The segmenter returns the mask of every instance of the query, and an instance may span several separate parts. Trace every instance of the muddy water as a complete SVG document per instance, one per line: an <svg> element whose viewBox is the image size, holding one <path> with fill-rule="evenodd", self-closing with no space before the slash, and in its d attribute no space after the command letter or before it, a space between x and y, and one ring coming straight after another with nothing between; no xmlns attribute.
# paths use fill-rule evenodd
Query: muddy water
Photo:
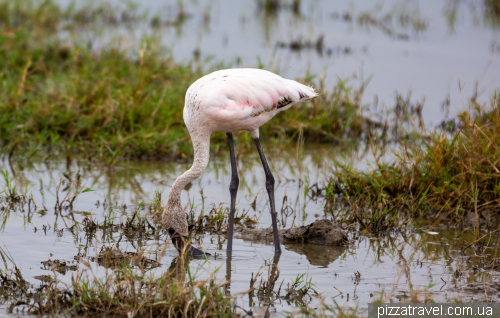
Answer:
<svg viewBox="0 0 500 318"><path fill-rule="evenodd" d="M23 210L14 208L1 199L1 239L26 278L37 287L46 275L55 275L40 262L57 259L84 271L86 267L74 257L78 255L90 262L93 274L103 277L110 270L96 262L97 256L103 246L116 247L125 252L147 251L147 257L160 262L161 266L149 272L153 275L159 275L170 268L178 271L179 275L186 277L186 268L180 268L176 250L168 243L164 256L159 256L167 241L165 235L111 233L99 231L90 238L81 230L84 217L90 217L99 222L124 219L138 209L145 218L155 191L161 191L164 201L174 178L189 167L189 163L134 161L120 163L110 169L103 165L75 159L46 157L28 163L3 161L3 167L13 182L33 195L37 207L30 214L26 205ZM284 244L284 250L277 263L279 271L278 286L283 280L282 297L286 286L302 274L313 284L313 288L330 304L335 300L340 305L366 310L367 304L381 298L407 302L412 295L420 301L431 298L437 301L452 301L456 299L471 301L485 301L484 287L488 286L488 300L498 300L498 273L490 261L499 256L496 238L492 236L486 246L464 248L463 242L471 233L439 224L432 227L425 224L409 223L407 228L377 236L356 231L354 227L346 227L351 243L343 247L330 247L299 244ZM321 218L332 218L330 211L324 210L321 198L312 198L309 192L304 197L304 186L310 188L316 183L322 184L331 169L333 158L362 168L367 164L360 149L334 149L323 146L305 146L298 151L294 144L281 150L278 146L267 145L273 171L277 180L276 200L281 227L306 224ZM275 256L271 242L236 239L230 260L225 251L225 237L221 235L197 234L197 243L215 256L206 261L195 259L189 262L191 272L201 279L218 269L216 275L221 280L231 278L226 290L236 296L238 306L261 313L269 312L280 315L297 309L298 303L280 299L270 300L256 295L240 294L248 289L251 277L260 271L266 281L270 264ZM238 196L237 215L245 215L256 220L259 227L270 227L270 218L264 186L264 175L257 157L253 152L239 155L240 186ZM230 178L227 157L213 157L207 171L182 193L182 202L197 213L220 205L228 207ZM60 185L61 180L74 179L77 174L81 175L84 187L93 190L80 194L73 204L73 211L55 212L55 201L64 199L69 182ZM74 267L55 274L61 283L69 283L74 272ZM302 301L314 307L318 306L318 300L311 291Z"/></svg>

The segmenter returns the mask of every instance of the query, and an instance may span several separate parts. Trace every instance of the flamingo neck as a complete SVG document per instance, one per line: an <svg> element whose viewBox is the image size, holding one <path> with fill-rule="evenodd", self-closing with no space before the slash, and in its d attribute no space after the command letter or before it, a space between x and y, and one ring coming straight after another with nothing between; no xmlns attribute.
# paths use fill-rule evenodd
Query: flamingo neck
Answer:
<svg viewBox="0 0 500 318"><path fill-rule="evenodd" d="M165 229L173 228L179 234L187 236L188 234L188 226L185 214L181 204L181 192L188 184L200 176L208 165L209 159L210 134L200 132L191 134L194 151L194 160L190 169L189 169L176 179L169 193L168 200L162 215L163 223Z"/></svg>

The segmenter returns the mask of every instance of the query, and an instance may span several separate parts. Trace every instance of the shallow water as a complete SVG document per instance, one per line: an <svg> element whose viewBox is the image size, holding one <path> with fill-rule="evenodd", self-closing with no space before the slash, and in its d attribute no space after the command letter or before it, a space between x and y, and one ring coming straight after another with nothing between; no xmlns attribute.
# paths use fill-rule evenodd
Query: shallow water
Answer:
<svg viewBox="0 0 500 318"><path fill-rule="evenodd" d="M3 165L11 179L24 190L27 184L37 206L36 213L11 209L5 200L0 200L2 232L0 238L28 281L38 287L42 275L55 275L52 271L43 268L42 261L59 259L79 266L79 270L86 269L82 263L74 260L76 255L83 255L83 259L89 260L94 274L101 277L111 270L97 264L95 259L102 246L117 246L123 251L148 251L147 257L160 260L161 266L150 272L159 275L170 268L176 269L181 277L187 277L185 268L179 268L177 252L169 242L165 254L159 259L160 252L167 241L166 236L140 235L97 231L95 236L87 237L80 224L88 213L98 222L115 217L119 220L132 214L142 202L146 205L139 212L146 216L155 191L161 191L165 200L173 180L189 167L189 163L143 161L121 162L112 168L82 160L49 157L35 159L29 163L4 161ZM463 240L470 233L439 225L430 228L424 222L381 235L356 232L354 228L347 228L351 244L341 247L330 247L301 244L286 244L278 262L279 276L277 286L283 281L283 289L301 273L314 284L313 288L330 304L335 300L341 305L366 310L368 303L381 298L402 301L414 293L422 300L427 297L439 301L451 301L456 298L474 301L483 301L484 293L473 292L466 284L498 281L498 272L482 268L473 254L485 255L479 259L484 263L497 256L498 243L493 236L491 244L481 250L470 248L462 252ZM307 224L319 218L331 218L329 211L325 211L321 198L304 197L304 179L311 185L319 181L320 186L329 175L333 158L364 168L363 152L358 149L344 149L313 145L307 145L299 151L292 145L281 150L267 151L277 180L276 199L280 222L280 227ZM297 309L297 303L278 300L271 303L265 298L240 293L248 290L251 277L264 265L271 262L275 256L271 243L235 239L232 256L229 261L225 251L225 235L196 235L197 243L215 256L207 261L194 259L189 262L191 272L202 279L218 268L217 277L222 281L230 275L228 291L236 297L238 306L261 313L268 311L280 316ZM238 195L237 216L248 210L247 216L257 218L260 227L271 226L264 185L264 175L256 154L249 152L238 157L240 184ZM207 171L182 194L183 205L190 202L196 212L209 210L211 205L228 207L230 175L228 157L213 157ZM64 211L54 214L57 195L61 201L66 192L67 180L57 191L60 181L74 178L79 172L85 187L93 190L79 195L74 203L73 212ZM73 270L56 276L63 283L70 283ZM318 305L318 298L307 296L304 301L314 307ZM290 208L282 213L284 195ZM261 270L266 281L269 267L265 266ZM479 266L478 270L471 270L472 266ZM489 300L496 299L498 291Z"/></svg>
<svg viewBox="0 0 500 318"><path fill-rule="evenodd" d="M256 1L227 1L183 1L184 9L190 16L182 25L154 30L146 24L134 29L114 30L95 42L103 47L112 35L121 34L127 47L137 50L142 34L153 34L160 37L176 61L187 62L193 58L193 51L199 51L201 61L214 56L209 65L256 66L260 62L265 68L278 71L285 77L303 77L308 73L323 76L328 87L333 86L338 78L352 78L353 83L372 77L364 95L364 103L393 104L395 91L405 94L412 90L414 98L427 100L423 115L426 123L438 123L444 117L440 104L450 95L450 116L461 110L474 91L474 82L479 81L480 101L488 100L492 91L500 85L500 41L498 20L488 20L483 1L368 1L320 1L302 1L300 16L287 8L269 16L257 7ZM43 268L42 261L57 259L75 264L82 270L86 267L74 260L76 255L84 255L96 275L103 277L108 270L93 260L103 246L116 246L125 251L149 251L148 258L157 259L167 240L165 236L140 236L98 232L89 239L81 229L86 215L100 222L110 217L119 220L132 215L140 204L145 203L141 213L146 213L156 191L161 191L164 203L172 182L191 165L184 162L131 161L119 162L110 169L103 163L89 162L83 159L46 156L26 162L3 159L0 167L23 190L27 186L37 206L35 213L11 208L0 194L0 238L27 280L37 286L42 275L55 275L52 271ZM299 244L286 244L277 264L279 269L278 285L283 281L283 288L302 273L314 284L313 288L330 304L335 300L339 305L366 310L368 303L378 299L403 301L413 294L417 299L484 301L484 284L496 283L488 300L498 301L498 272L483 265L498 256L498 243L493 236L489 245L481 249L473 247L463 250L463 240L471 233L439 224L431 228L428 222L420 221L396 232L377 235L356 232L354 227L347 228L351 243L343 247L328 247ZM277 180L276 199L281 228L308 224L319 218L331 218L331 212L325 208L321 198L304 195L304 187L321 186L328 176L334 159L351 164L359 169L366 169L372 161L363 149L335 148L330 145L309 145L304 146L272 144L265 147ZM297 309L298 304L281 299L270 303L268 299L243 293L248 290L251 277L260 270L267 280L267 264L275 257L272 244L235 238L231 260L225 254L225 236L204 234L197 236L198 243L215 256L207 261L192 259L188 265L202 279L218 268L217 277L222 281L230 275L229 291L236 297L238 306L260 313L269 312L278 315ZM254 150L237 157L240 176L237 213L255 219L262 228L271 225L262 167ZM212 158L207 171L182 194L182 202L197 213L229 204L229 159L220 155ZM84 187L94 190L78 195L72 210L55 214L55 202L66 195L69 181L81 173ZM142 0L139 8L172 20L179 11L178 1ZM391 21L391 33L375 24L360 24L357 19L365 11L379 18L390 12L410 17L409 24ZM177 252L170 243L161 261L161 267L151 271L158 275L170 268L176 268L181 276L186 274L185 269L177 267ZM298 40L314 42L324 35L323 47L291 49L288 44ZM69 283L74 271L56 276L63 283ZM305 302L318 307L318 298L306 297ZM413 22L424 22L425 28L417 30Z"/></svg>
<svg viewBox="0 0 500 318"><path fill-rule="evenodd" d="M474 93L475 82L478 82L478 101L489 101L492 92L500 86L500 16L484 5L487 1L451 1L447 0L427 1L365 0L332 2L328 0L300 1L299 14L290 8L291 1L280 1L286 5L274 13L266 13L255 0L235 1L226 0L212 1L139 0L138 12L149 11L149 22L125 28L107 27L98 40L92 32L84 43L91 42L97 47L105 47L111 38L118 35L123 47L138 53L142 35L156 36L168 49L175 61L188 62L197 56L201 65L218 65L246 67L262 66L269 70L279 71L281 75L292 78L302 78L309 74L324 78L327 87L333 86L339 78L350 78L357 87L364 80L371 78L364 94L364 103L393 106L396 91L404 95L411 92L416 101L426 100L423 114L426 124L439 124L443 118L442 103L449 99L451 116L462 110ZM164 26L156 29L151 27L150 20L157 15ZM166 25L177 20L180 12L185 16L181 23ZM107 2L125 6L121 0ZM66 5L70 0L57 0Z"/></svg>

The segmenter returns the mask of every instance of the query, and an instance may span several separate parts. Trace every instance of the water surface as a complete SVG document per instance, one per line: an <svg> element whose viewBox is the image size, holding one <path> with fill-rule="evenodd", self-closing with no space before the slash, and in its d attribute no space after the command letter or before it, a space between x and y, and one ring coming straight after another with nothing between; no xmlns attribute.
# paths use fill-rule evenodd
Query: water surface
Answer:
<svg viewBox="0 0 500 318"><path fill-rule="evenodd" d="M404 95L412 94L414 100L425 101L424 118L428 124L438 124L446 114L442 112L443 105L450 104L451 116L462 110L470 98L477 93L479 102L487 102L492 94L500 85L500 16L488 5L488 1L406 1L384 0L331 1L327 0L300 1L299 11L293 11L290 1L282 1L282 8L268 13L255 0L235 1L226 0L208 1L144 0L137 5L137 12L149 12L147 22L125 28L107 27L98 39L91 32L88 41L98 47L107 47L111 38L119 37L123 48L139 52L142 36L152 36L160 39L176 62L189 62L195 59L203 66L223 65L227 67L263 67L290 78L303 78L308 74L324 79L327 88L332 87L339 78L348 79L356 86L369 79L363 103L393 106L396 92ZM121 0L107 1L127 8ZM155 17L159 22L153 28ZM67 5L67 0L58 1Z"/></svg>
<svg viewBox="0 0 500 318"><path fill-rule="evenodd" d="M155 276L173 268L186 278L186 268L179 268L178 254L165 235L137 234L97 231L92 237L82 231L84 219L90 217L96 222L103 222L106 218L118 223L138 210L146 218L155 192L160 190L164 201L174 179L191 165L182 162L129 161L119 163L110 169L104 164L90 163L86 160L55 157L25 163L4 161L4 167L11 179L25 190L26 184L37 206L36 212L28 213L27 209L12 209L6 201L1 201L2 232L0 238L10 252L26 279L38 287L42 275L55 275L40 262L57 259L79 266L79 271L86 268L77 256L90 262L94 274L103 278L109 269L95 262L102 246L117 247L123 251L147 251L148 258L160 260L161 266L149 272ZM498 280L498 273L490 268L471 269L479 265L476 259L470 257L479 251L473 249L461 250L465 231L441 225L430 228L425 222L408 222L409 227L378 235L357 231L356 227L346 226L350 241L347 246L329 247L304 244L285 244L277 265L279 270L278 284L283 283L282 296L286 286L302 274L313 284L313 288L330 304L335 300L341 305L366 310L368 303L380 299L406 302L410 296L417 294L420 300L427 298L445 302L466 296L470 301L483 301L484 294L463 291L471 285ZM321 218L332 219L331 211L326 209L321 197L304 196L304 186L318 183L321 187L332 168L332 158L363 168L366 164L362 150L354 148L336 148L314 145L301 147L291 146L268 153L277 182L276 199L281 227L304 225ZM258 312L268 311L280 315L297 309L298 303L278 299L272 303L267 299L242 293L248 290L251 277L260 270L265 280L271 268L265 265L272 262L275 256L271 242L235 239L231 260L225 253L225 235L198 234L195 242L215 256L206 261L195 259L189 262L190 270L202 279L218 269L217 277L222 281L231 276L227 291L235 295L238 306ZM212 159L206 172L182 193L182 203L197 213L209 211L212 206L227 208L229 200L229 164L226 156L217 156ZM237 216L244 214L255 219L260 227L269 227L271 223L262 168L255 153L250 152L239 155L240 187L238 194ZM55 202L65 197L69 183L79 173L85 188L95 190L80 194L74 202L73 211L56 211ZM484 255L480 262L487 263L497 256L497 243L493 237L493 243L481 251ZM61 283L70 283L74 270L56 274ZM304 302L314 307L318 305L318 298L312 293ZM167 242L166 254L160 258L161 251Z"/></svg>

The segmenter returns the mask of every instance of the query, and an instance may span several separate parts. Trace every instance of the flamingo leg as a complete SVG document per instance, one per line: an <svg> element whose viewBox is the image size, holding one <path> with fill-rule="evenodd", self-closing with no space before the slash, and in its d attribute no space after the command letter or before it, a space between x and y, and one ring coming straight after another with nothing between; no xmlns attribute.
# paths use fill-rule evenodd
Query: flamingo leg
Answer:
<svg viewBox="0 0 500 318"><path fill-rule="evenodd" d="M277 275L279 276L278 268L278 264L280 259L281 253L275 253L273 260L273 266L271 271L271 275L269 280L270 282L275 281L278 279Z"/></svg>
<svg viewBox="0 0 500 318"><path fill-rule="evenodd" d="M230 251L227 252L226 265L226 277L225 292L226 295L230 295L231 281L231 270L232 252Z"/></svg>
<svg viewBox="0 0 500 318"><path fill-rule="evenodd" d="M281 253L281 249L279 237L278 233L277 220L277 214L275 208L275 203L274 190L275 180L272 174L261 146L260 140L257 136L257 138L253 138L257 147L262 164L265 172L266 178L266 188L269 196L269 200L272 219L273 233L274 243L275 249L275 253Z"/></svg>
<svg viewBox="0 0 500 318"><path fill-rule="evenodd" d="M231 180L229 190L230 188L230 193L231 199L229 217L228 239L227 246L227 251L230 252L232 251L233 234L234 224L235 208L237 192L239 184L239 180L234 149L233 137L232 133L226 133L228 138L228 143L230 152L231 170Z"/></svg>

